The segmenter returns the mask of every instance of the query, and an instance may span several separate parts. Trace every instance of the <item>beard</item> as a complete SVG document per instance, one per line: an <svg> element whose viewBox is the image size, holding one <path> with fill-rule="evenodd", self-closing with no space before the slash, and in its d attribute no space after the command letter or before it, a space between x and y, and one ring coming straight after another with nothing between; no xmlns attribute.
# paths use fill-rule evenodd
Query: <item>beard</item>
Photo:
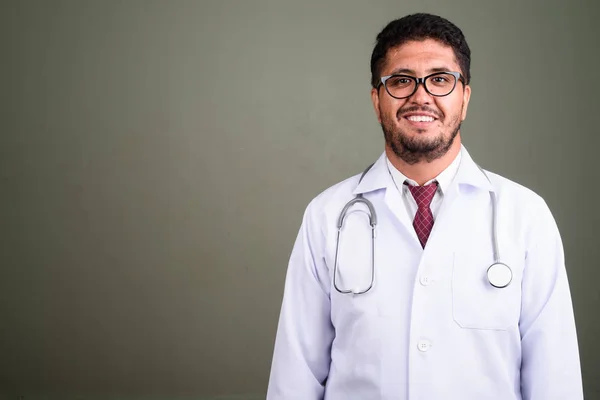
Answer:
<svg viewBox="0 0 600 400"><path fill-rule="evenodd" d="M394 120L388 116L382 116L382 120L381 125L386 143L398 157L408 164L411 165L424 161L429 163L444 156L452 146L456 137L460 131L461 125L460 116L461 114L454 116L451 120L449 125L443 127L437 135L433 137L424 137L425 130L417 130L417 135L411 135L401 128L396 125ZM398 111L399 116L401 112L416 111L419 109L408 109Z"/></svg>

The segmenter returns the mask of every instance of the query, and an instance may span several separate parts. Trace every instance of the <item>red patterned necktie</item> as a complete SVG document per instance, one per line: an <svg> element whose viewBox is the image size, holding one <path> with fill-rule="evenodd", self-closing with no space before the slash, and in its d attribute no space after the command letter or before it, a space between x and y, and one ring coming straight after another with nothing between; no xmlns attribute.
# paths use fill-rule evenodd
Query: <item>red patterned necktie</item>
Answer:
<svg viewBox="0 0 600 400"><path fill-rule="evenodd" d="M417 186L407 185L417 203L418 208L413 222L413 226L417 234L419 240L423 248L424 248L433 227L434 221L433 215L430 206L432 200L436 192L438 185L436 181L430 184L423 186Z"/></svg>

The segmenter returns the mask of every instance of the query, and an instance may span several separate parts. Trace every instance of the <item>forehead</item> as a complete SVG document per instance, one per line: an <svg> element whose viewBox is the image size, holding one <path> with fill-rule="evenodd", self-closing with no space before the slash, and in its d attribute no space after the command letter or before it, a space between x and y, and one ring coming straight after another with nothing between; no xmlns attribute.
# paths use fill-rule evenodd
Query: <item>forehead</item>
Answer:
<svg viewBox="0 0 600 400"><path fill-rule="evenodd" d="M452 47L433 39L428 39L421 41L410 41L396 47L389 49L382 70L382 75L386 75L398 70L414 71L416 73L425 73L431 70L447 69L453 71L460 71L458 63Z"/></svg>

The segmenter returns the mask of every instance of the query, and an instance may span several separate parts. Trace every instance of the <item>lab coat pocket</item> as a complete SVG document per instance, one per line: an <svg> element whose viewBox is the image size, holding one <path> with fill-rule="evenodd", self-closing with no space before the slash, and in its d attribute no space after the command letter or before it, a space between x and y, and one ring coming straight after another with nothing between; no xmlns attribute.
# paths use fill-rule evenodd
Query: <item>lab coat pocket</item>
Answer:
<svg viewBox="0 0 600 400"><path fill-rule="evenodd" d="M483 255L475 253L456 253L454 257L452 284L453 318L460 327L468 329L491 330L507 330L518 325L520 315L521 295L521 281L523 262L518 256L503 255L501 261L509 267L512 274L512 279L506 287L501 288L495 287L490 283L487 273L488 269L493 263L491 255Z"/></svg>

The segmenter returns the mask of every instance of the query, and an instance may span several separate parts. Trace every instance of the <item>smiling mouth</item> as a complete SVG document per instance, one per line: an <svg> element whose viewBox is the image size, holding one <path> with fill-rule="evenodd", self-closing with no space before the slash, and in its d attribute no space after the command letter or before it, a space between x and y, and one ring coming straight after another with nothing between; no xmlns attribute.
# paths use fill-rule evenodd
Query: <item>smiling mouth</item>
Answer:
<svg viewBox="0 0 600 400"><path fill-rule="evenodd" d="M430 116L418 115L411 115L404 118L412 122L431 122L435 121L435 118Z"/></svg>

